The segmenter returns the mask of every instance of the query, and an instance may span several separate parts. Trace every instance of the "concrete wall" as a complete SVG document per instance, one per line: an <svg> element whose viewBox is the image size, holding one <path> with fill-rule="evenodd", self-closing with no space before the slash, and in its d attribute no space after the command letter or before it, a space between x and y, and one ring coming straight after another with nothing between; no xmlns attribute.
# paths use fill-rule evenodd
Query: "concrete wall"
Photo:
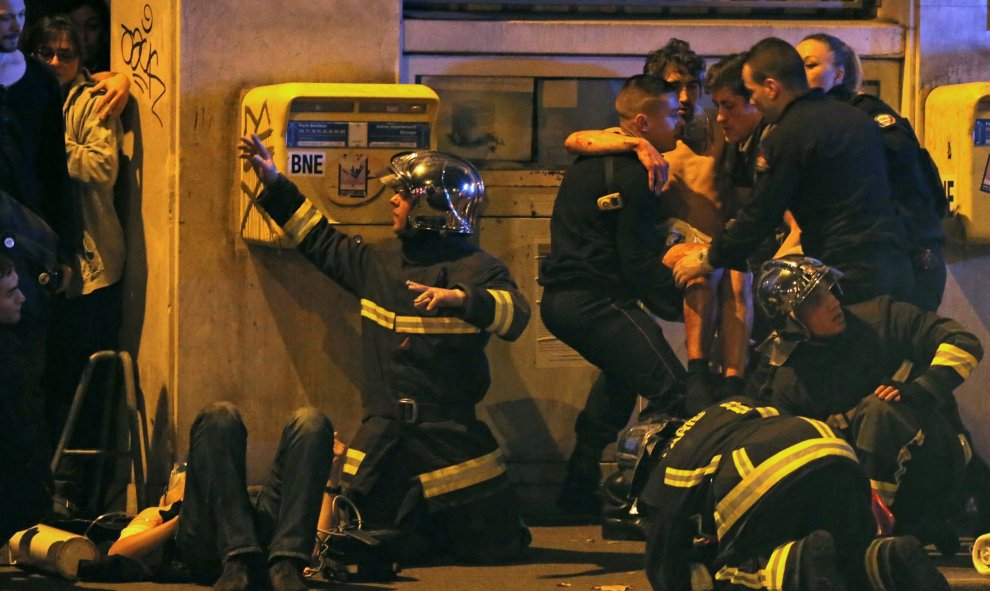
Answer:
<svg viewBox="0 0 990 591"><path fill-rule="evenodd" d="M177 206L177 112L179 101L176 76L177 66L176 17L178 4L176 0L152 0L148 2L115 2L111 30L113 70L130 75L132 99L123 118L126 130L124 151L131 163L120 172L127 177L130 194L126 205L125 224L128 248L125 285L123 346L135 354L154 436L152 445L153 471L167 478L167 466L174 454L174 405L170 404L175 392L176 342L176 317L175 313L177 228L175 217Z"/></svg>
<svg viewBox="0 0 990 591"><path fill-rule="evenodd" d="M921 102L933 88L941 85L990 80L990 32L988 4L981 0L921 0L917 6L917 57L918 97ZM990 290L990 249L985 245L951 244L947 252L950 274L941 313L959 320L978 335L986 348L990 349L990 308L986 295ZM990 402L987 385L990 381L990 361L985 360L970 379L957 393L965 422L974 432L977 448L985 458L990 456L990 425L986 419L990 414ZM915 123L923 137L924 122L923 118ZM986 196L978 194L971 198L981 199ZM946 223L951 227L952 219Z"/></svg>
<svg viewBox="0 0 990 591"><path fill-rule="evenodd" d="M127 234L133 252L129 265L126 339L136 351L149 412L155 415L153 454L163 465L188 446L188 429L198 409L210 401L224 399L240 404L251 434L251 480L269 463L283 423L295 406L312 403L331 414L343 429L353 430L361 416L351 379L358 371L354 360L336 350L347 345L326 341L323 326L346 324L336 303L346 299L328 282L305 266L295 253L250 250L235 235L236 142L241 132L237 110L243 89L280 82L396 82L399 57L400 0L345 0L328 4L320 0L295 0L277 5L261 0L218 0L214 1L148 0L144 2L114 2L114 42L122 40L124 51L114 48L114 69L130 73L136 113L130 117L133 185ZM329 364L342 365L341 378L331 379ZM150 477L158 482L167 474L161 466Z"/></svg>
<svg viewBox="0 0 990 591"><path fill-rule="evenodd" d="M329 364L348 364L342 375L350 381L357 368L348 356L336 354L348 344L325 341L324 326L342 324L339 302L346 301L332 285L306 266L298 254L246 249L235 234L236 141L240 134L238 106L242 89L280 82L395 82L399 53L399 0L347 0L329 3L319 0L294 0L277 6L266 0L226 0L208 2L182 1L178 19L180 47L178 134L178 290L176 301L178 328L177 406L180 448L185 449L188 426L202 404L222 398L241 405L250 433L252 479L257 479L257 468L267 465L287 415L297 406L310 403L329 413L342 430L352 431L361 414L354 390L331 378Z"/></svg>
<svg viewBox="0 0 990 591"><path fill-rule="evenodd" d="M672 36L684 37L709 57L738 50L768 33L796 39L823 28L846 38L859 52L896 69L904 59L906 105L925 87L986 77L986 7L973 0L922 1L916 10L911 0L884 2L885 23L844 24L820 22L782 23L529 23L490 24L406 22L404 44L399 0L291 0L276 7L261 0L147 0L143 2L113 2L114 69L131 75L134 107L128 117L131 194L127 222L131 256L128 268L125 341L138 355L143 389L154 420L153 452L162 464L151 477L161 479L166 463L187 446L187 430L197 410L209 401L228 398L242 406L251 434L251 479L267 464L284 419L296 405L313 404L330 413L341 433L352 434L362 413L356 393L360 362L353 348L359 331L356 304L294 253L246 247L236 236L236 138L242 133L236 112L244 88L281 82L393 82L417 72L465 74L558 71L565 75L623 76L638 69L641 54ZM990 311L978 296L986 292L985 251L973 247L952 250L952 275L944 311L979 329L984 342L990 343ZM566 382L567 409L553 407L561 398L532 397L541 417L554 417L544 446L549 458L566 449L559 424L572 423L572 405L588 385L583 374ZM507 388L519 389L512 397L496 398L488 415L508 433L507 411L526 396L527 375L517 375L505 360L521 357L523 348L494 344L494 369L510 377ZM981 368L962 394L964 409L975 416L987 416L981 396L987 370ZM979 432L978 448L990 453L990 433ZM499 247L503 238L491 237L490 247Z"/></svg>

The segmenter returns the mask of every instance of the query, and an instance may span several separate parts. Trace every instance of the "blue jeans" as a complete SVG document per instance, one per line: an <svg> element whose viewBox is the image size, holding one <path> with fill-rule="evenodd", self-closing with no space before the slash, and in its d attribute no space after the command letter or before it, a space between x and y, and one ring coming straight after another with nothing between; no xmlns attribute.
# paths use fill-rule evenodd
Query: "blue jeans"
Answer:
<svg viewBox="0 0 990 591"><path fill-rule="evenodd" d="M176 541L181 558L197 576L209 578L219 574L223 561L233 556L266 551L269 558L295 558L308 561L313 550L317 521L332 460L333 428L329 420L318 410L308 407L297 410L284 429L266 484L253 503L246 486L246 456L247 430L236 406L226 401L209 404L200 412L192 425L185 493Z"/></svg>

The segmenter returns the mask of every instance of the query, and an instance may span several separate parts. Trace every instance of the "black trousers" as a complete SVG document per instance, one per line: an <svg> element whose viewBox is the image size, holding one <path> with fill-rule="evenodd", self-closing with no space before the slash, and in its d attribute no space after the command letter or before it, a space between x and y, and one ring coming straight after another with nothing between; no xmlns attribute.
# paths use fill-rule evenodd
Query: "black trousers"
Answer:
<svg viewBox="0 0 990 591"><path fill-rule="evenodd" d="M542 320L550 332L602 370L603 374L592 388L585 406L578 417L575 429L578 445L600 450L615 439L620 429L624 427L634 407L637 394L649 399L651 409L679 415L685 370L664 336L660 325L632 299L619 300L585 289L546 287L541 302Z"/></svg>
<svg viewBox="0 0 990 591"><path fill-rule="evenodd" d="M470 563L496 564L515 560L530 543L531 535L521 519L517 499L505 473L478 471L479 460L498 452L498 446L487 425L480 421L446 421L411 424L375 416L366 418L352 442L347 458L356 453L363 458L354 470L344 469L344 493L360 508L366 529L397 530L400 534L394 558L405 565L427 563L445 554ZM423 477L428 475L432 483L443 485L429 492L424 489Z"/></svg>
<svg viewBox="0 0 990 591"><path fill-rule="evenodd" d="M85 295L69 299L62 298L55 301L51 326L48 335L45 376L43 385L46 391L45 410L53 450L57 444L65 425L77 387L90 355L98 351L118 349L123 291L122 281ZM107 374L105 365L92 378L90 389L81 410L70 447L77 448L98 448L104 412ZM57 495L78 505L87 504L84 492L91 490L92 470L87 470L94 459L78 456L65 456L55 477ZM111 400L111 417L116 417L117 401Z"/></svg>
<svg viewBox="0 0 990 591"><path fill-rule="evenodd" d="M223 560L236 555L266 551L269 558L285 557L309 561L314 544L318 517L332 459L333 428L329 420L314 408L304 408L297 411L285 427L266 483L258 495L250 497L246 484L246 458L247 430L235 405L227 402L209 404L200 412L192 425L185 493L176 540L181 559L190 566L198 578L212 579L219 575Z"/></svg>
<svg viewBox="0 0 990 591"><path fill-rule="evenodd" d="M771 566L775 552L792 542L798 544L815 530L827 530L835 541L838 564L848 582L865 583L864 554L875 532L875 524L870 509L869 481L854 463L848 462L817 462L792 475L769 491L741 517L738 523L709 547L695 546L688 559L709 568L718 591L766 588L752 584L762 570L779 570L785 581L783 589L795 589L799 552L790 551L785 561ZM697 526L693 520L686 521L690 527L672 525L663 507L642 506L649 524L646 546L646 572L654 590L689 589L686 567L683 581L669 581L670 573L687 566L666 564L668 548L692 544L692 535L697 535ZM705 518L709 523L717 502L725 499L716 492ZM666 540L667 535L685 535L685 539ZM854 589L868 589L866 585L857 585ZM738 584L739 580L750 581L747 585Z"/></svg>

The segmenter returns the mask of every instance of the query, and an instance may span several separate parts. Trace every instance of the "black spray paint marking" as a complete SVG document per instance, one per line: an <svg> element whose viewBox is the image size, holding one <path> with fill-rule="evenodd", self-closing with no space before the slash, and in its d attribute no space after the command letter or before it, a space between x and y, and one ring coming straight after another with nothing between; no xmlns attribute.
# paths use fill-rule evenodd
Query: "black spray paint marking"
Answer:
<svg viewBox="0 0 990 591"><path fill-rule="evenodd" d="M141 24L133 28L129 28L122 23L121 27L123 31L120 38L121 52L124 62L131 70L132 78L137 88L152 100L151 109L152 113L163 127L163 122L156 110L158 103L166 93L167 89L165 82L153 72L159 65L159 52L153 48L148 37L152 30L154 23L153 10L149 4L145 4Z"/></svg>

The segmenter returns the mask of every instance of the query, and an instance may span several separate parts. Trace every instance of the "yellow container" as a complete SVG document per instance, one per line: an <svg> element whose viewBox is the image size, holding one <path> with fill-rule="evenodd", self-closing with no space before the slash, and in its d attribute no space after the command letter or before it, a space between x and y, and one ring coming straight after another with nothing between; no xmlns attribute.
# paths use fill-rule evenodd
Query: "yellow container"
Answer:
<svg viewBox="0 0 990 591"><path fill-rule="evenodd" d="M427 86L412 84L287 83L253 88L244 94L240 107L241 135L257 133L272 152L276 167L285 175L333 221L340 223L390 223L390 209L379 202L391 197L373 175L388 165L394 155L409 151L435 149L436 144L433 129L439 107L439 97ZM252 168L243 162L240 172L238 231L245 241L256 244L289 246L279 228L249 202L261 193L262 188Z"/></svg>
<svg viewBox="0 0 990 591"><path fill-rule="evenodd" d="M940 171L954 222L948 229L950 238L969 242L990 242L990 81L940 86L933 90L926 99L925 118L925 143Z"/></svg>

